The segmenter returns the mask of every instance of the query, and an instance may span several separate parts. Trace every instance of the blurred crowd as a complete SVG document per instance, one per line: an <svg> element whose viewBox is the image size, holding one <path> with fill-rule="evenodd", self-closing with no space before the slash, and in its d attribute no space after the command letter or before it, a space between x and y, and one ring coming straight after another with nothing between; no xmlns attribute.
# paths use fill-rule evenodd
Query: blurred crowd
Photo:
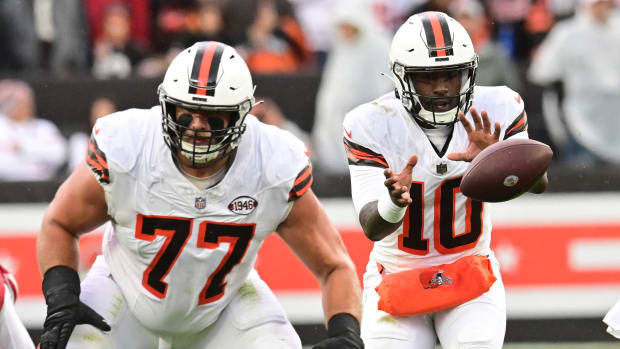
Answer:
<svg viewBox="0 0 620 349"><path fill-rule="evenodd" d="M99 79L153 78L162 76L171 60L179 51L197 41L216 40L232 45L242 54L254 74L294 74L313 73L321 75L312 132L306 132L293 124L270 97L254 111L262 120L289 129L306 141L313 152L317 169L330 174L347 174L342 148L342 121L346 112L380 94L391 90L392 82L380 73L388 71L387 57L392 35L398 26L412 14L430 10L446 12L463 24L470 34L480 58L476 84L481 85L506 85L523 94L529 86L541 86L544 123L562 162L586 166L596 164L620 165L620 138L614 134L620 127L620 18L616 0L228 0L1 0L0 5L0 76L11 78L36 75L57 79L84 77ZM0 180L40 180L66 173L83 153L88 129L66 141L52 123L37 118L32 89L22 81L6 78L0 82ZM115 101L103 97L93 104L92 118L116 111ZM45 149L45 156L40 157L38 149Z"/></svg>

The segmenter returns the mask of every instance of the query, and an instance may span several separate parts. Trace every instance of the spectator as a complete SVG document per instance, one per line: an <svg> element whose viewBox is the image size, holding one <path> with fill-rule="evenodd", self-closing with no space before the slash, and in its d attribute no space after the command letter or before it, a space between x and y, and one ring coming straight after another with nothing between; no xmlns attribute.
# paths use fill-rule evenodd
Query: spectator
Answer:
<svg viewBox="0 0 620 349"><path fill-rule="evenodd" d="M333 26L335 40L332 51L329 53L317 95L315 120L312 132L313 142L317 158L315 162L318 168L330 174L346 174L348 170L345 153L342 144L342 122L346 113L361 103L367 102L389 91L392 85L389 79L379 74L386 69L386 62L390 45L390 39L387 33L383 32L372 16L369 9L360 6L354 7L344 4L335 10Z"/></svg>
<svg viewBox="0 0 620 349"><path fill-rule="evenodd" d="M553 24L553 15L548 7L547 0L484 0L484 2L494 25L494 34L497 39L504 47L512 59L519 61L529 61L532 50L537 46Z"/></svg>
<svg viewBox="0 0 620 349"><path fill-rule="evenodd" d="M520 80L516 66L509 57L504 47L491 38L490 24L482 6L477 0L463 0L455 3L451 9L455 19L460 22L467 31L472 39L476 51L479 57L478 69L476 75L476 84L487 86L500 86L505 85L516 91L520 91Z"/></svg>
<svg viewBox="0 0 620 349"><path fill-rule="evenodd" d="M186 15L186 19L184 22L184 29L173 38L172 45L179 53L183 48L188 47L199 41L211 41L230 42L224 32L225 21L223 16L223 12L220 0L205 0L195 5L195 8L190 10Z"/></svg>
<svg viewBox="0 0 620 349"><path fill-rule="evenodd" d="M39 59L38 42L34 28L34 23L32 10L27 1L17 0L2 0L0 3L0 71L26 71L34 69L38 67Z"/></svg>
<svg viewBox="0 0 620 349"><path fill-rule="evenodd" d="M110 5L106 8L102 22L102 34L97 40L94 45L94 60L93 73L96 78L104 79L111 78L126 78L132 74L135 66L145 57L145 50L137 42L133 41L131 34L131 14L128 7L120 3L115 3Z"/></svg>
<svg viewBox="0 0 620 349"><path fill-rule="evenodd" d="M451 6L454 0L428 0L413 7L410 11L409 15L405 19L412 15L428 11L437 11L445 13L451 16Z"/></svg>
<svg viewBox="0 0 620 349"><path fill-rule="evenodd" d="M151 8L161 1L153 0L84 0L88 20L91 28L90 42L97 42L104 34L104 28L103 23L105 20L105 14L111 5L119 4L124 5L127 10L131 13L130 23L131 29L131 40L142 47L149 47L151 34ZM165 1L170 2L170 0Z"/></svg>
<svg viewBox="0 0 620 349"><path fill-rule="evenodd" d="M246 36L238 47L239 52L245 59L251 71L255 73L293 73L309 66L312 62L311 52L303 32L299 24L292 15L279 13L276 0L255 0L253 20L245 32Z"/></svg>
<svg viewBox="0 0 620 349"><path fill-rule="evenodd" d="M47 180L54 177L61 166L65 161L65 141L58 129L51 121L35 118L35 104L33 90L25 82L10 80L2 80L0 84L0 181L35 181Z"/></svg>
<svg viewBox="0 0 620 349"><path fill-rule="evenodd" d="M103 97L98 97L91 105L90 113L86 132L76 132L70 136L68 143L68 170L70 174L85 158L85 153L87 150L87 146L92 128L97 120L102 117L113 113L117 111L117 106L111 99Z"/></svg>
<svg viewBox="0 0 620 349"><path fill-rule="evenodd" d="M333 7L333 0L291 0L295 15L308 39L315 58L318 69L322 69L324 65L328 53L331 48L331 42L329 32L329 17L325 14L330 12Z"/></svg>
<svg viewBox="0 0 620 349"><path fill-rule="evenodd" d="M66 0L34 0L35 27L42 47L42 57L43 68L48 69L53 75L63 77L79 73L87 73L89 69L89 48L87 24L82 1Z"/></svg>
<svg viewBox="0 0 620 349"><path fill-rule="evenodd" d="M274 100L268 97L256 97L257 100L263 102L254 106L250 113L258 118L261 122L276 126L279 128L290 132L302 141L306 146L311 148L310 139L310 135L302 129L294 122L286 118L286 117Z"/></svg>
<svg viewBox="0 0 620 349"><path fill-rule="evenodd" d="M615 6L613 0L580 0L580 6L575 17L557 24L539 48L527 76L535 83L548 86L558 81L563 84L565 95L562 106L569 138L559 145L566 155L565 160L574 163L588 164L602 160L609 163L620 164L620 140L617 136L617 131L620 127L620 57L620 17L614 11Z"/></svg>
<svg viewBox="0 0 620 349"><path fill-rule="evenodd" d="M373 12L383 27L392 33L396 31L401 24L407 19L411 9L424 3L428 0L369 0L372 4Z"/></svg>
<svg viewBox="0 0 620 349"><path fill-rule="evenodd" d="M571 17L575 14L575 9L579 0L548 0L548 4L557 21L558 20L562 20Z"/></svg>

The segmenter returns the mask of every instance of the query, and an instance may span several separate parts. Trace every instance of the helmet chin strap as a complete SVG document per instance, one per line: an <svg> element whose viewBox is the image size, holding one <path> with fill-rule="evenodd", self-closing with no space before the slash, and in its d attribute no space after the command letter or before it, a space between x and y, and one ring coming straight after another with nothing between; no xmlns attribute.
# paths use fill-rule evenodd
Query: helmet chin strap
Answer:
<svg viewBox="0 0 620 349"><path fill-rule="evenodd" d="M457 106L447 111L443 112L436 112L434 113L423 108L417 114L423 119L434 125L436 122L442 123L453 122L456 117L458 108L458 104Z"/></svg>
<svg viewBox="0 0 620 349"><path fill-rule="evenodd" d="M221 153L221 151L209 153L205 153L209 150L209 146L195 146L189 142L182 141L181 144L182 150L181 155L190 161L194 162L198 164L203 164L213 160L217 158Z"/></svg>

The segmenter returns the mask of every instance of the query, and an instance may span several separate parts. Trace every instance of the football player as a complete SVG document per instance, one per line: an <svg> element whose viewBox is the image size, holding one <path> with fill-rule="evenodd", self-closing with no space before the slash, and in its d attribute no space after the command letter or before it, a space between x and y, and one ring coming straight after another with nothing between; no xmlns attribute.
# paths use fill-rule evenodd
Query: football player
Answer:
<svg viewBox="0 0 620 349"><path fill-rule="evenodd" d="M359 333L361 293L354 267L339 236L311 190L312 170L305 145L289 133L262 123L248 113L255 103L251 75L245 62L232 47L216 42L200 42L184 50L172 61L158 90L160 105L149 109L130 109L99 119L93 129L85 162L78 167L60 188L46 212L38 242L39 260L47 309L40 349L76 348L301 348L300 340L275 297L253 268L261 244L271 232L277 232L314 274L321 285L328 336L317 348L364 348ZM77 272L79 236L109 221L103 236L103 255L99 256L81 285Z"/></svg>
<svg viewBox="0 0 620 349"><path fill-rule="evenodd" d="M444 349L471 348L501 348L505 331L506 311L504 290L497 261L489 247L491 228L489 210L485 203L471 200L460 193L459 184L469 162L483 149L496 142L512 137L528 137L524 104L519 94L506 87L479 87L474 84L478 60L471 40L463 27L443 12L427 12L411 16L396 32L390 49L389 62L396 90L351 111L344 120L344 143L350 168L353 202L365 234L374 244L364 278L362 337L367 348L432 349L438 337ZM547 183L546 173L529 191L543 192Z"/></svg>
<svg viewBox="0 0 620 349"><path fill-rule="evenodd" d="M26 329L18 316L14 307L18 292L18 287L15 278L7 269L0 265L0 348L27 349L33 349L34 345Z"/></svg>

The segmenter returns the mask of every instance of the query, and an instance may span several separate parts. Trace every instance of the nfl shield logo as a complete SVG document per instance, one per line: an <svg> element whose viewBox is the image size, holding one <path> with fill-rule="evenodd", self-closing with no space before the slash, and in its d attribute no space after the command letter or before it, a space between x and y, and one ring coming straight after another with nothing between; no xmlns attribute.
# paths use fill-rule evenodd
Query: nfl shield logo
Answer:
<svg viewBox="0 0 620 349"><path fill-rule="evenodd" d="M206 206L206 198L204 197L196 197L195 200L195 207L198 209L204 209Z"/></svg>
<svg viewBox="0 0 620 349"><path fill-rule="evenodd" d="M441 163L436 165L436 170L438 174L442 175L446 173L447 171L447 163Z"/></svg>

